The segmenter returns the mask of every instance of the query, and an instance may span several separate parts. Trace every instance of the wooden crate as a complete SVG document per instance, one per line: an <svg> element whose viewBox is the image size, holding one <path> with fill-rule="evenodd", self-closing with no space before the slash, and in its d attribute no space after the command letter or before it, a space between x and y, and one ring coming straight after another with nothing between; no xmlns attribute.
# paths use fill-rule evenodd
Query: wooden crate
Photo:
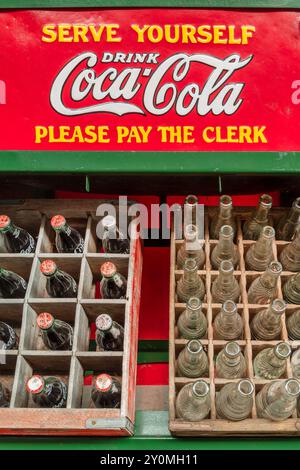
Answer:
<svg viewBox="0 0 300 470"><path fill-rule="evenodd" d="M96 236L96 224L101 218L96 217L96 209L102 201L96 200L29 200L17 205L0 205L0 213L8 214L16 224L26 229L37 238L37 246L35 254L14 254L0 253L0 265L23 276L28 283L25 299L0 299L0 320L7 321L15 327L20 336L19 349L14 351L6 351L5 364L0 364L0 379L12 391L10 407L0 409L0 434L93 435L132 435L135 416L135 394L137 358L138 321L142 267L142 252L140 239L136 237L131 240L129 255L113 255L101 253L101 243ZM32 372L61 377L68 385L67 407L63 409L42 409L35 407L24 387ZM49 311L56 317L70 323L74 328L74 342L72 351L49 351L44 346L36 326L36 316L43 311ZM124 348L123 352L103 352L91 349L90 328L98 315L106 311L125 328ZM92 385L85 385L84 378L87 371L95 377L100 372L110 372L118 377L122 384L121 405L119 409L95 409L90 400ZM45 280L40 273L39 266L42 260L48 258L53 259L64 270L72 275L78 283L78 298L50 299L45 290ZM95 292L99 285L101 264L110 259L127 278L128 282L127 298L123 300L108 300L95 298ZM62 213L70 224L81 232L85 241L83 254L58 254L55 245L55 234L50 225L50 218L57 213Z"/></svg>
<svg viewBox="0 0 300 470"><path fill-rule="evenodd" d="M221 304L212 303L211 288L212 282L219 272L212 269L210 261L210 254L217 241L209 238L209 224L217 209L209 208L205 214L205 237L204 244L206 259L204 269L198 272L203 278L206 288L206 294L203 305L203 309L208 321L208 330L207 337L201 341L207 351L209 362L209 372L207 377L201 377L209 383L211 399L211 412L207 418L199 422L189 422L176 418L175 409L175 402L177 394L183 386L196 380L176 376L176 362L179 353L189 341L179 338L176 325L179 315L185 308L185 304L177 302L176 291L176 283L184 271L176 270L176 255L183 242L182 240L175 240L173 232L171 242L170 302L169 357L169 428L174 435L183 436L264 435L298 435L300 431L300 420L295 413L291 418L281 422L273 422L269 420L257 418L255 402L250 419L235 422L219 419L216 414L215 396L225 383L238 380L232 380L217 378L215 372L215 357L228 341L214 340L213 323L214 318L220 310ZM247 362L247 371L246 376L255 384L255 392L258 392L267 381L255 378L253 370L253 359L260 349L276 344L280 341L257 341L252 339L249 324L254 315L265 306L248 304L247 290L251 282L262 273L254 271L247 271L245 267L244 256L248 248L255 242L243 239L242 230L243 221L249 217L253 209L240 209L236 211L238 228L236 241L240 256L240 262L238 268L234 273L240 283L241 291L238 308L244 322L243 340L239 341ZM300 341L289 341L287 333L285 315L282 320L282 335L281 340L288 341L294 351L300 346ZM283 272L278 283L278 297L282 299L282 286L293 273L289 272ZM273 251L275 261L287 242L281 240L274 242ZM276 221L283 213L283 209L273 209L272 218ZM285 314L289 315L300 307L289 304ZM286 377L292 377L292 367L288 360Z"/></svg>

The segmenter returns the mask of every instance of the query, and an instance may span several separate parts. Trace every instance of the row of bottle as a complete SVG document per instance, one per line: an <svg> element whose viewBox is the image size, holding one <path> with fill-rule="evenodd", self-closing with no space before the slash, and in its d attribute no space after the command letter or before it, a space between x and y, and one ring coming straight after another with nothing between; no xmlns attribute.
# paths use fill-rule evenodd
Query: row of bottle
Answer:
<svg viewBox="0 0 300 470"><path fill-rule="evenodd" d="M15 225L8 215L0 215L0 233L3 238L3 243L7 252L12 253L34 253L36 249L36 242L34 237L24 229ZM84 249L84 240L79 231L69 225L63 215L55 215L51 220L51 225L56 234L55 239L56 250L60 253L82 253ZM108 215L101 220L103 229L102 246L105 253L117 253L128 254L130 250L130 242L117 227L115 216Z"/></svg>
<svg viewBox="0 0 300 470"><path fill-rule="evenodd" d="M257 417L275 421L282 421L289 418L298 410L298 414L300 417L300 382L296 379L288 379L286 380L276 380L264 385L262 389L256 394L255 400ZM238 382L225 384L216 394L215 398L217 418L232 421L241 421L250 417L254 403L254 386L251 380L243 379ZM194 422L203 420L208 417L211 409L211 400L209 384L203 380L199 380L195 382L185 385L179 392L176 399L176 416L181 419Z"/></svg>
<svg viewBox="0 0 300 470"><path fill-rule="evenodd" d="M38 375L34 375L27 381L26 388L36 406L43 408L66 408L68 387L60 378L51 376L45 377ZM91 398L93 405L97 408L119 408L121 401L121 385L119 380L106 373L102 373L96 377L94 386L91 393ZM0 408L9 407L11 395L10 391L0 382Z"/></svg>
<svg viewBox="0 0 300 470"><path fill-rule="evenodd" d="M49 296L55 298L72 298L77 297L77 284L74 278L69 274L59 268L53 260L44 260L40 266L40 272L47 278L46 287L46 291ZM116 266L111 262L106 262L101 265L100 271L102 276L100 283L100 289L101 297L105 299L121 299L126 298L127 284L127 280L122 274L118 272ZM27 288L27 282L21 276L16 273L0 267L0 298L24 298Z"/></svg>
<svg viewBox="0 0 300 470"><path fill-rule="evenodd" d="M50 350L71 350L73 343L73 329L71 325L66 322L54 318L53 315L47 312L43 312L37 316L36 323L41 337L46 348ZM112 319L110 315L106 314L100 314L95 321L96 327L96 343L99 349L103 351L123 351L124 328ZM7 323L0 321L0 350L12 350L18 348L19 339L14 329Z"/></svg>

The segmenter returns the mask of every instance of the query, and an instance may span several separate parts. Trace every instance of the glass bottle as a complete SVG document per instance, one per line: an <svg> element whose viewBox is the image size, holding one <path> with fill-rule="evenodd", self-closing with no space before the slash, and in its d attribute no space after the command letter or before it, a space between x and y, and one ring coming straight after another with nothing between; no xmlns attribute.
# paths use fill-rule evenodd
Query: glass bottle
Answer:
<svg viewBox="0 0 300 470"><path fill-rule="evenodd" d="M243 229L243 233L244 239L249 240L257 240L259 237L263 228L266 226L270 225L269 212L272 206L272 198L270 195L264 194L260 197L259 203L257 207L252 215L244 224Z"/></svg>
<svg viewBox="0 0 300 470"><path fill-rule="evenodd" d="M114 377L108 374L104 374L97 375L95 382L92 392L91 397L94 404L96 408L120 408L121 400L121 385L119 381Z"/></svg>
<svg viewBox="0 0 300 470"><path fill-rule="evenodd" d="M272 261L269 265L265 272L254 280L251 284L248 291L248 300L249 304L267 304L276 297L277 291L277 286L278 280L282 272L282 265L277 261Z"/></svg>
<svg viewBox="0 0 300 470"><path fill-rule="evenodd" d="M276 340L280 338L282 327L281 318L284 313L286 309L286 305L284 301L280 299L274 299L268 308L260 311L255 315L250 325L251 332L254 339L265 341Z"/></svg>
<svg viewBox="0 0 300 470"><path fill-rule="evenodd" d="M228 225L225 225L221 227L219 235L219 242L214 248L211 255L211 261L213 269L219 269L221 262L225 260L230 260L235 268L239 261L239 256L237 246L234 244L233 239L234 233L232 227Z"/></svg>
<svg viewBox="0 0 300 470"><path fill-rule="evenodd" d="M234 275L234 269L233 265L231 261L222 261L219 270L219 274L212 284L212 296L213 302L218 303L223 303L227 300L231 300L235 302L238 302L240 295L240 289L239 284L237 280Z"/></svg>
<svg viewBox="0 0 300 470"><path fill-rule="evenodd" d="M116 254L120 253L123 254L129 254L130 250L130 242L128 238L126 238L124 234L118 229L115 217L111 215L106 215L102 220L102 224L104 232L103 231L102 245L105 253L109 253Z"/></svg>
<svg viewBox="0 0 300 470"><path fill-rule="evenodd" d="M291 364L293 376L295 378L300 379L300 348L298 348L293 354L291 360Z"/></svg>
<svg viewBox="0 0 300 470"><path fill-rule="evenodd" d="M205 254L203 248L203 243L199 240L198 235L198 230L196 226L191 224L186 226L185 231L185 238L184 242L180 248L177 255L177 268L182 269L184 265L185 259L192 258L196 260L198 269L202 269L204 265L205 261Z"/></svg>
<svg viewBox="0 0 300 470"><path fill-rule="evenodd" d="M60 215L55 215L51 220L51 227L55 230L56 234L56 239L55 239L57 251L60 253L82 253L84 248L84 240L80 233L75 229L69 226L64 216Z"/></svg>
<svg viewBox="0 0 300 470"><path fill-rule="evenodd" d="M191 297L188 301L185 310L181 314L178 319L177 325L180 338L183 338L191 340L194 339L201 339L206 335L207 331L208 323L206 318L202 310L202 302L196 297Z"/></svg>
<svg viewBox="0 0 300 470"><path fill-rule="evenodd" d="M211 222L210 229L210 237L213 239L218 239L221 227L225 225L232 227L233 233L233 238L236 233L236 222L235 218L233 214L233 209L232 198L227 195L223 195L220 197L219 208L219 212L213 218Z"/></svg>
<svg viewBox="0 0 300 470"><path fill-rule="evenodd" d="M44 312L39 314L37 318L37 325L41 333L41 335L44 345L50 350L72 350L73 338L73 328L67 323L63 321L54 318L49 312Z"/></svg>
<svg viewBox="0 0 300 470"><path fill-rule="evenodd" d="M56 377L43 377L39 375L33 375L27 382L26 388L28 393L31 394L32 399L37 406L43 408L65 408L67 400L67 385L63 381Z"/></svg>
<svg viewBox="0 0 300 470"><path fill-rule="evenodd" d="M184 223L184 227L185 227L190 224L198 226L197 225L197 217L198 197L195 195L189 195L185 198L184 207L184 219L185 217Z"/></svg>
<svg viewBox="0 0 300 470"><path fill-rule="evenodd" d="M96 342L98 346L101 350L108 351L123 351L124 333L124 328L118 323L112 320L111 316L107 314L102 314L97 317L96 322Z"/></svg>
<svg viewBox="0 0 300 470"><path fill-rule="evenodd" d="M203 282L197 271L197 264L196 260L192 258L185 259L183 270L183 275L179 280L177 284L177 294L179 302L187 303L190 297L196 297L203 301L205 294L205 287Z"/></svg>
<svg viewBox="0 0 300 470"><path fill-rule="evenodd" d="M243 322L241 317L238 313L237 306L234 301L228 300L223 303L220 313L219 312L216 316L213 323L213 329L214 339L221 340L234 340L241 339L243 335Z"/></svg>
<svg viewBox="0 0 300 470"><path fill-rule="evenodd" d="M100 284L100 289L101 295L103 299L125 299L127 291L127 281L125 277L121 273L117 272L116 266L111 262L105 262L101 267L101 272L102 278Z"/></svg>
<svg viewBox="0 0 300 470"><path fill-rule="evenodd" d="M300 271L300 227L296 232L295 236L292 242L287 245L282 251L280 256L280 260L285 271L289 271L296 272Z"/></svg>
<svg viewBox="0 0 300 470"><path fill-rule="evenodd" d="M235 379L244 377L246 373L246 362L239 345L237 342L232 341L227 343L225 347L219 352L216 358L216 375L218 378Z"/></svg>
<svg viewBox="0 0 300 470"><path fill-rule="evenodd" d="M298 273L288 278L288 281L284 284L283 289L283 296L286 302L292 304L300 304L300 273Z"/></svg>
<svg viewBox="0 0 300 470"><path fill-rule="evenodd" d="M199 340L191 340L186 346L179 354L177 362L178 377L179 376L183 377L196 378L208 375L208 360L207 355L204 351L202 344Z"/></svg>
<svg viewBox="0 0 300 470"><path fill-rule="evenodd" d="M11 326L6 323L2 321L0 321L0 350L10 350L17 349L19 340L17 335L15 331Z"/></svg>
<svg viewBox="0 0 300 470"><path fill-rule="evenodd" d="M240 421L248 418L252 411L253 403L254 385L249 379L243 379L236 383L229 383L223 386L220 391L216 395L216 410L219 418L232 421Z"/></svg>
<svg viewBox="0 0 300 470"><path fill-rule="evenodd" d="M5 408L9 407L10 403L10 399L11 395L9 390L0 382L0 408Z"/></svg>
<svg viewBox="0 0 300 470"><path fill-rule="evenodd" d="M281 342L273 347L264 349L257 354L253 362L255 376L263 379L270 380L279 379L284 375L286 371L287 359L291 354L291 348L289 344L284 342Z"/></svg>
<svg viewBox="0 0 300 470"><path fill-rule="evenodd" d="M0 298L24 298L26 292L27 286L27 282L19 275L11 271L7 270L3 268L0 268Z"/></svg>
<svg viewBox="0 0 300 470"><path fill-rule="evenodd" d="M247 270L262 271L266 270L273 258L273 251L272 246L275 239L275 230L270 226L265 226L262 231L257 242L250 247L247 252L245 258L245 262Z"/></svg>
<svg viewBox="0 0 300 470"><path fill-rule="evenodd" d="M296 340L294 341L300 340L300 309L291 314L291 315L287 317L286 323L287 327L288 335L291 340Z"/></svg>
<svg viewBox="0 0 300 470"><path fill-rule="evenodd" d="M4 239L4 245L8 253L19 253L23 254L30 253L35 253L36 243L32 235L29 234L25 229L15 226L11 220L7 215L0 215L0 233Z"/></svg>
<svg viewBox="0 0 300 470"><path fill-rule="evenodd" d="M299 226L300 220L300 197L298 197L293 203L288 213L283 215L279 221L276 230L276 236L278 240L291 241L296 231Z"/></svg>
<svg viewBox="0 0 300 470"><path fill-rule="evenodd" d="M203 380L199 380L195 382L185 385L179 392L176 399L176 417L183 420L196 422L205 419L209 414L211 406L210 391L209 385Z"/></svg>
<svg viewBox="0 0 300 470"><path fill-rule="evenodd" d="M300 382L295 379L289 379L285 380L275 380L263 387L256 396L256 405L258 417L268 419L275 421L282 421L290 417L296 409L297 403L297 399L300 394Z"/></svg>
<svg viewBox="0 0 300 470"><path fill-rule="evenodd" d="M54 261L47 259L42 262L40 266L40 271L47 278L46 285L46 291L50 297L59 298L72 298L77 296L77 286L76 282L71 275L59 269Z"/></svg>

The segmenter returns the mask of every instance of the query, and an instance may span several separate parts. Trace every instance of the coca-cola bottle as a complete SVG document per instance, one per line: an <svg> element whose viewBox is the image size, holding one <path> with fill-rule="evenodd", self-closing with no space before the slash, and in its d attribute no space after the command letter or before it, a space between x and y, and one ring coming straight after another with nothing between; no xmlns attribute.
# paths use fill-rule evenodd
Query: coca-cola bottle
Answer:
<svg viewBox="0 0 300 470"><path fill-rule="evenodd" d="M122 299L126 298L127 284L126 278L122 274L118 272L116 266L111 262L105 262L101 267L101 271L102 279L100 283L100 290L102 298L107 299Z"/></svg>
<svg viewBox="0 0 300 470"><path fill-rule="evenodd" d="M0 382L0 408L5 408L9 407L10 401L10 397L11 395L9 390Z"/></svg>
<svg viewBox="0 0 300 470"><path fill-rule="evenodd" d="M18 347L18 337L15 331L11 326L6 323L2 321L0 321L0 350L10 350L17 349Z"/></svg>
<svg viewBox="0 0 300 470"><path fill-rule="evenodd" d="M57 251L60 253L82 253L84 248L84 240L80 233L75 229L69 226L64 216L60 215L55 215L51 220L51 227L55 230L56 234L56 239L55 239Z"/></svg>
<svg viewBox="0 0 300 470"><path fill-rule="evenodd" d="M107 374L99 374L96 378L94 387L92 391L92 400L96 408L119 408L121 401L121 384L116 378L111 376Z"/></svg>
<svg viewBox="0 0 300 470"><path fill-rule="evenodd" d="M0 268L0 298L6 298L4 299L13 298L24 298L26 291L27 287L27 283L22 277L15 273L11 271L7 270L3 268Z"/></svg>
<svg viewBox="0 0 300 470"><path fill-rule="evenodd" d="M119 253L124 254L129 254L130 250L130 242L128 238L126 238L124 234L119 230L117 226L115 217L111 216L112 215L108 215L102 219L102 224L104 231L103 235L102 244L105 253L110 253L115 254Z"/></svg>
<svg viewBox="0 0 300 470"><path fill-rule="evenodd" d="M96 322L96 341L100 349L106 351L123 351L124 329L121 325L116 322L112 320L111 316L107 314L102 314L97 317Z"/></svg>
<svg viewBox="0 0 300 470"><path fill-rule="evenodd" d="M0 232L3 236L4 240L4 245L7 251L11 253L19 253L23 254L28 253L35 253L36 244L35 239L25 229L15 226L8 215L0 215Z"/></svg>
<svg viewBox="0 0 300 470"><path fill-rule="evenodd" d="M77 285L75 281L72 276L63 271L59 269L54 261L47 259L41 263L40 268L41 273L46 276L47 280L46 287L47 292L50 297L63 298L69 298L77 296Z"/></svg>
<svg viewBox="0 0 300 470"><path fill-rule="evenodd" d="M37 318L37 325L41 333L42 340L47 348L51 350L71 350L73 342L73 328L67 323L63 321L54 318L49 312L44 312L39 314Z"/></svg>
<svg viewBox="0 0 300 470"><path fill-rule="evenodd" d="M56 377L43 377L39 375L33 375L27 382L26 388L28 393L31 394L32 399L37 406L43 408L62 408L66 407L67 395L67 385L63 381Z"/></svg>

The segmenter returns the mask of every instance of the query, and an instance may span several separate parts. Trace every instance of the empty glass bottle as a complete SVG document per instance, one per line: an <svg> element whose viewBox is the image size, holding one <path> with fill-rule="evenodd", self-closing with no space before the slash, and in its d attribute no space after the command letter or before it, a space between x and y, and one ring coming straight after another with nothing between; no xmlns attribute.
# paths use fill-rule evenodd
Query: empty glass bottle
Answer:
<svg viewBox="0 0 300 470"><path fill-rule="evenodd" d="M111 262L105 262L101 267L101 272L102 278L100 284L100 289L101 295L103 299L122 299L126 298L127 286L127 281L125 277L121 273L117 272L116 266Z"/></svg>
<svg viewBox="0 0 300 470"><path fill-rule="evenodd" d="M94 404L96 408L120 408L121 400L121 385L119 381L114 377L113 377L108 374L99 374L96 378L94 387L92 391L91 397Z"/></svg>
<svg viewBox="0 0 300 470"><path fill-rule="evenodd" d="M269 307L258 312L254 317L250 325L251 332L254 339L259 340L275 340L280 338L282 328L281 319L282 315L285 313L286 305L284 301L280 299L276 299L272 301Z"/></svg>
<svg viewBox="0 0 300 470"><path fill-rule="evenodd" d="M283 289L283 296L285 300L287 303L296 304L300 304L300 273L298 273L288 278L287 282L284 284Z"/></svg>
<svg viewBox="0 0 300 470"><path fill-rule="evenodd" d="M236 383L229 383L223 386L220 391L216 395L216 410L219 418L234 421L240 421L248 418L251 413L253 405L253 401L254 385L249 379L243 379Z"/></svg>
<svg viewBox="0 0 300 470"><path fill-rule="evenodd" d="M281 421L290 417L296 409L297 403L297 399L300 394L300 382L295 379L289 379L285 380L275 380L263 387L256 396L256 406L258 417L268 419L275 421Z"/></svg>
<svg viewBox="0 0 300 470"><path fill-rule="evenodd" d="M42 262L40 266L40 270L43 275L47 277L46 288L47 293L50 297L59 298L71 298L77 296L77 286L76 282L71 275L59 269L54 261L46 259Z"/></svg>
<svg viewBox="0 0 300 470"><path fill-rule="evenodd" d="M179 302L187 303L190 297L196 297L203 301L205 294L205 287L203 282L197 271L197 264L196 260L192 258L187 258L184 263L183 270L184 271L182 276L179 280L177 284L177 294Z"/></svg>
<svg viewBox="0 0 300 470"><path fill-rule="evenodd" d="M239 284L237 280L234 275L234 269L233 265L231 261L222 261L219 270L219 274L212 284L212 296L213 302L218 303L223 303L227 300L231 300L235 302L238 302L240 295L240 289Z"/></svg>
<svg viewBox="0 0 300 470"><path fill-rule="evenodd" d="M44 312L39 314L37 318L37 325L41 333L41 335L44 345L50 350L71 350L73 342L73 328L67 323L63 321L54 318L49 312Z"/></svg>
<svg viewBox="0 0 300 470"><path fill-rule="evenodd" d="M119 253L124 254L129 254L130 250L130 243L129 239L125 237L125 235L121 232L117 226L116 219L112 215L108 215L102 219L102 224L104 231L102 241L102 245L105 253L111 253L115 254Z"/></svg>
<svg viewBox="0 0 300 470"><path fill-rule="evenodd" d="M275 239L275 230L270 226L265 226L262 231L257 242L250 247L247 252L245 258L246 268L250 270L259 271L265 271L273 258L273 251L272 246Z"/></svg>
<svg viewBox="0 0 300 470"><path fill-rule="evenodd" d="M3 268L0 268L0 298L24 298L26 292L27 286L27 282L19 275L11 271L7 270Z"/></svg>
<svg viewBox="0 0 300 470"><path fill-rule="evenodd" d="M216 376L219 378L233 379L240 378L244 377L246 372L246 362L240 347L238 343L232 341L227 343L225 347L219 352L216 358Z"/></svg>
<svg viewBox="0 0 300 470"><path fill-rule="evenodd" d="M234 233L232 227L228 225L225 225L221 227L219 235L219 242L214 248L211 255L211 261L213 269L219 269L221 262L225 260L230 260L235 268L239 260L239 256L237 248L238 247L234 244L233 239Z"/></svg>
<svg viewBox="0 0 300 470"><path fill-rule="evenodd" d="M285 271L289 271L296 272L300 271L300 227L296 232L295 236L292 242L287 245L282 251L280 256L280 260Z"/></svg>
<svg viewBox="0 0 300 470"><path fill-rule="evenodd" d="M30 393L34 402L38 407L45 408L65 408L67 399L67 385L63 381L56 377L43 377L39 375L33 375L27 382L26 388L28 393Z"/></svg>
<svg viewBox="0 0 300 470"><path fill-rule="evenodd" d="M227 195L223 195L220 197L219 208L219 212L213 218L211 222L210 229L210 237L213 239L218 239L219 237L220 230L222 226L227 225L231 226L233 230L233 237L236 233L236 222L235 218L233 214L233 209L232 198Z"/></svg>
<svg viewBox="0 0 300 470"><path fill-rule="evenodd" d="M197 225L197 217L198 197L195 195L189 195L185 198L184 207L184 219L185 217L184 223L184 227L185 227L190 224L198 226Z"/></svg>
<svg viewBox="0 0 300 470"><path fill-rule="evenodd" d="M123 351L124 333L124 328L117 322L112 320L111 316L107 314L102 314L97 317L96 322L96 341L100 349L106 351Z"/></svg>
<svg viewBox="0 0 300 470"><path fill-rule="evenodd" d="M10 395L10 391L0 382L0 408L5 408L9 407L11 394Z"/></svg>
<svg viewBox="0 0 300 470"><path fill-rule="evenodd" d="M300 309L291 314L291 315L287 317L286 323L287 327L288 335L291 340L300 340Z"/></svg>
<svg viewBox="0 0 300 470"><path fill-rule="evenodd" d="M266 348L259 352L256 356L253 362L254 372L257 377L262 378L269 380L278 379L282 377L286 371L287 359L291 354L291 348L289 344L284 342L282 342L273 347Z"/></svg>
<svg viewBox="0 0 300 470"><path fill-rule="evenodd" d="M11 220L7 215L0 215L0 233L4 239L4 245L8 253L20 253L24 254L29 253L35 253L36 243L32 235L29 234L25 229L15 226Z"/></svg>
<svg viewBox="0 0 300 470"><path fill-rule="evenodd" d="M248 302L251 304L268 304L271 300L275 298L277 293L277 285L278 279L282 272L282 265L277 261L272 261L269 265L265 272L254 280L251 284L248 291Z"/></svg>
<svg viewBox="0 0 300 470"><path fill-rule="evenodd" d="M207 331L207 327L208 325L207 320L202 310L202 302L196 297L191 297L188 301L185 310L181 314L178 319L177 325L178 329L179 337L191 340L194 339L199 339L204 337Z"/></svg>
<svg viewBox="0 0 300 470"><path fill-rule="evenodd" d="M208 360L207 355L203 349L202 343L198 340L191 340L186 346L179 354L178 358L177 363L178 376L193 378L196 378L206 376L208 373Z"/></svg>
<svg viewBox="0 0 300 470"><path fill-rule="evenodd" d="M60 253L82 253L84 248L84 240L80 233L75 229L69 226L64 216L60 215L55 215L51 220L51 227L55 230L56 234L56 239L55 239L57 251Z"/></svg>
<svg viewBox="0 0 300 470"><path fill-rule="evenodd" d="M183 244L180 248L177 255L177 268L182 269L184 265L185 259L192 258L196 260L198 269L202 269L205 261L205 254L203 248L203 243L199 240L198 235L198 228L194 225L187 225L185 229L185 239Z"/></svg>
<svg viewBox="0 0 300 470"><path fill-rule="evenodd" d="M213 323L213 330L214 338L220 340L234 340L241 339L243 335L243 323L242 319L237 310L236 304L230 300L226 300L223 304L220 312L216 316Z"/></svg>
<svg viewBox="0 0 300 470"><path fill-rule="evenodd" d="M257 207L251 217L244 224L243 229L243 233L244 239L251 240L257 240L259 237L263 228L264 227L270 225L269 212L272 206L272 197L264 193L260 198L259 203Z"/></svg>
<svg viewBox="0 0 300 470"><path fill-rule="evenodd" d="M185 385L179 392L176 399L176 417L183 420L188 421L194 421L192 422L200 421L207 417L210 411L211 406L210 391L209 385L203 380L197 380L199 381Z"/></svg>
<svg viewBox="0 0 300 470"><path fill-rule="evenodd" d="M291 363L293 375L294 378L300 379L300 348L298 348L293 354L291 359Z"/></svg>
<svg viewBox="0 0 300 470"><path fill-rule="evenodd" d="M10 350L17 349L18 347L18 342L19 340L17 335L15 331L11 326L4 322L0 321L0 350Z"/></svg>
<svg viewBox="0 0 300 470"><path fill-rule="evenodd" d="M276 230L276 236L278 240L291 241L296 231L299 226L300 220L300 197L294 201L292 206L288 214L284 214L279 221Z"/></svg>

